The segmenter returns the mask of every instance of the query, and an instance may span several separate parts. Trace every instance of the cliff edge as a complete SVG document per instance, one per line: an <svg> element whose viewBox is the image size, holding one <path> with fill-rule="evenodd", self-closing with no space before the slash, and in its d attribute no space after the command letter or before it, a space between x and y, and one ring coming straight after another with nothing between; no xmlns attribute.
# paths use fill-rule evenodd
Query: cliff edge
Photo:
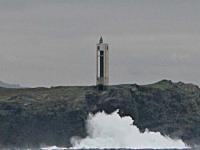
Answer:
<svg viewBox="0 0 200 150"><path fill-rule="evenodd" d="M117 109L119 109L120 116L130 116L134 119L134 123L142 132L147 128L151 131L158 131L173 138L180 138L188 144L193 145L200 143L200 90L198 86L191 84L185 84L181 82L175 83L168 80L162 80L162 81L149 85L138 85L134 84L118 85L109 86L105 91L99 92L95 86L73 86L63 87L41 88L8 89L4 88L0 88L0 148L11 147L38 147L45 145L70 146L70 138L73 136L78 136L83 137L87 136L85 122L89 113L95 113L100 111L104 111L107 113L111 113Z"/></svg>

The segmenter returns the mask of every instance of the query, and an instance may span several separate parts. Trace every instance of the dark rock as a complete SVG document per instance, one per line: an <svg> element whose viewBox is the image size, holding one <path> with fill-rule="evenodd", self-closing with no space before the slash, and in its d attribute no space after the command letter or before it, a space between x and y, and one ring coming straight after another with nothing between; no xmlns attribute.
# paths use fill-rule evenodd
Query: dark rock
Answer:
<svg viewBox="0 0 200 150"><path fill-rule="evenodd" d="M135 84L108 86L105 91L98 91L98 89L93 86L89 87L62 87L23 89L8 89L0 88L0 148L19 147L32 147L36 148L45 145L70 146L70 138L73 136L85 137L87 135L86 131L85 122L89 113L96 113L100 111L104 111L110 114L119 108L119 116L131 116L134 120L134 124L138 126L141 131L143 131L147 128L151 131L159 131L161 134L169 136L173 138L182 138L187 144L194 145L199 144L200 138L200 89L195 85L181 83L183 82L174 83L168 80L163 80L154 84L140 86Z"/></svg>

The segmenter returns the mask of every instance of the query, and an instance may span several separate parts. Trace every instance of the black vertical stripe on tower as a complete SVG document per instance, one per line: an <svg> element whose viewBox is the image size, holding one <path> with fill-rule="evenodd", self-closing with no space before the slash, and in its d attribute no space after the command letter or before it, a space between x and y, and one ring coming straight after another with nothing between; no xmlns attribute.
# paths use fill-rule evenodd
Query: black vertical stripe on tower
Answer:
<svg viewBox="0 0 200 150"><path fill-rule="evenodd" d="M100 51L100 77L104 77L104 51Z"/></svg>

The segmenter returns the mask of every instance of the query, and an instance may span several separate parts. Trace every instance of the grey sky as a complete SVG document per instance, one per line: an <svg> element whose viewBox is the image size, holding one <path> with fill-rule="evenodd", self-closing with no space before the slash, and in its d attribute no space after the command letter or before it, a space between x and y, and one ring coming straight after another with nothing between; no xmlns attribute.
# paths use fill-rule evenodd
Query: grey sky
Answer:
<svg viewBox="0 0 200 150"><path fill-rule="evenodd" d="M95 84L95 47L100 35L103 35L104 41L110 44L110 80L111 84L127 83L135 83L144 84L154 82L164 78L178 81L191 82L200 85L200 0L12 0L0 0L0 80L13 83L18 83L24 86L86 85L90 85Z"/></svg>

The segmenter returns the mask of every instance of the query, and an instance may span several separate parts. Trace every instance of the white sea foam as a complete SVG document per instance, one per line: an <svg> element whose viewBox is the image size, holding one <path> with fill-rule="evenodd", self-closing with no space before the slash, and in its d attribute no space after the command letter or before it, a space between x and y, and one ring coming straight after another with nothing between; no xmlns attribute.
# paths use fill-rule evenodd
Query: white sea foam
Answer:
<svg viewBox="0 0 200 150"><path fill-rule="evenodd" d="M150 148L159 148L157 149L166 148L175 148L179 149L183 148L187 148L187 147L182 140L178 140L178 139L175 140L170 138L166 136L162 136L159 132L150 132L147 130L143 133L141 133L137 127L133 125L133 120L129 117L125 117L121 118L118 114L117 112L111 113L113 114L108 115L103 112L102 113L98 113L95 115L90 115L87 122L87 131L88 135L86 138L82 139L75 137L72 138L71 141L74 146L71 148L131 148L135 149Z"/></svg>
<svg viewBox="0 0 200 150"><path fill-rule="evenodd" d="M41 148L41 150L66 150L68 148L54 146L49 147Z"/></svg>

